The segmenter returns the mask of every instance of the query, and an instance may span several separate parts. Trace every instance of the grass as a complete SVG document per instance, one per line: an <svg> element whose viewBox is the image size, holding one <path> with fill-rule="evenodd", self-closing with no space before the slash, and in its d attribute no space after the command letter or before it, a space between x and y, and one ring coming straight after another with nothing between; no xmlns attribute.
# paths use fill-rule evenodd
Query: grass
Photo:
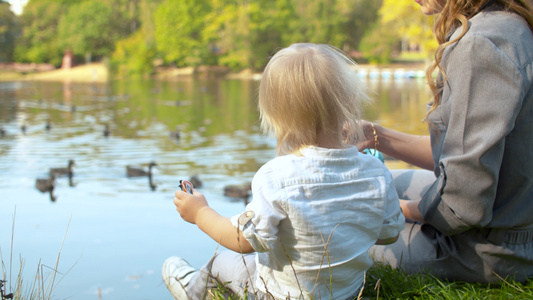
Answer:
<svg viewBox="0 0 533 300"><path fill-rule="evenodd" d="M409 275L397 269L393 269L389 266L379 265L375 265L367 272L367 280L363 294L363 299L533 299L533 278L525 283L504 280L499 284L487 284L445 281L426 274L413 275Z"/></svg>
<svg viewBox="0 0 533 300"><path fill-rule="evenodd" d="M357 299L371 300L372 299L418 299L430 300L481 299L500 300L507 299L533 299L533 277L524 283L514 281L501 278L501 283L484 284L442 280L431 275L422 273L418 274L408 274L398 269L394 269L387 265L376 263L366 272L366 277L362 291ZM216 287L207 290L210 299L223 300L243 300L232 293L227 287L227 283L222 283L216 280ZM329 239L325 242L325 252L327 256L327 246L329 243Z"/></svg>
<svg viewBox="0 0 533 300"><path fill-rule="evenodd" d="M2 277L0 280L0 300L12 299L19 300L46 300L53 299L53 290L65 275L57 271L61 253L70 222L68 223L66 232L53 267L42 264L40 260L37 266L35 275L32 282L27 283L23 277L24 265L24 260L21 256L19 263L19 267L16 277L13 282L13 253L15 221L15 214L13 220L9 264L7 267L2 253L2 249L0 246L0 257L2 273ZM45 270L51 270L50 274L45 275ZM58 279L57 274L63 275ZM73 265L69 270L72 269Z"/></svg>
<svg viewBox="0 0 533 300"><path fill-rule="evenodd" d="M468 299L476 300L483 299L497 300L510 299L533 299L533 278L525 283L503 280L501 284L487 284L445 281L426 274L413 275L409 275L399 270L383 265L374 265L368 270L364 289L360 299L370 300L373 299L404 299L445 300ZM223 284L219 284L218 286L210 291L211 299L221 300L225 299L234 300L241 300L240 298L230 295L229 291Z"/></svg>

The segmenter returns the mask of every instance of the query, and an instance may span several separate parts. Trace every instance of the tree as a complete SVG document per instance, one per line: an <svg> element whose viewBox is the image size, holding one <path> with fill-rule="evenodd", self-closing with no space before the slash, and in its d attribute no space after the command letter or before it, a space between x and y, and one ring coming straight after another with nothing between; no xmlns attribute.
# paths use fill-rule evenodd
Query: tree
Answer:
<svg viewBox="0 0 533 300"><path fill-rule="evenodd" d="M215 56L206 44L202 35L205 27L206 16L210 12L211 8L209 0L184 0L176 1L168 0L160 4L155 13L155 38L157 46L157 50L164 54L164 60L168 63L173 63L179 66L197 66L207 62Z"/></svg>
<svg viewBox="0 0 533 300"><path fill-rule="evenodd" d="M14 14L10 9L10 4L2 1L0 1L0 61L12 61L15 47L15 39L19 34L20 30L17 17Z"/></svg>
<svg viewBox="0 0 533 300"><path fill-rule="evenodd" d="M359 43L366 30L368 30L377 18L377 11L381 6L382 0L317 0L313 1L303 0L293 0L291 1L296 12L296 18L291 21L290 32L290 39L292 42L305 41L309 42L330 44L342 49L347 52L358 49Z"/></svg>
<svg viewBox="0 0 533 300"><path fill-rule="evenodd" d="M113 52L116 42L128 34L128 24L124 22L125 18L120 11L113 11L112 7L104 2L96 1L83 1L70 7L67 12L61 19L58 26L58 35L60 39L62 48L70 48L75 55L85 55L86 60L92 60L92 56L98 59L108 56Z"/></svg>
<svg viewBox="0 0 533 300"><path fill-rule="evenodd" d="M343 50L347 51L359 49L360 43L365 33L372 29L373 24L378 20L378 12L382 5L383 0L375 0L371 1L365 0L340 0L338 4L338 12L345 19L340 30L345 34L345 39L342 41L338 41L343 43L342 48Z"/></svg>
<svg viewBox="0 0 533 300"><path fill-rule="evenodd" d="M432 33L432 17L427 17L420 12L420 6L411 0L383 0L383 4L379 11L380 19L373 33L369 33L365 41L366 45L362 47L366 49L366 55L375 58L380 57L384 60L384 53L392 54L391 48L401 43L415 44L420 47L421 52L428 56L433 53L437 45Z"/></svg>
<svg viewBox="0 0 533 300"><path fill-rule="evenodd" d="M21 62L50 63L59 66L65 49L61 49L57 29L59 20L64 13L68 10L69 6L77 3L82 0L30 0L26 5L20 18L22 34L18 40L15 50L15 60Z"/></svg>
<svg viewBox="0 0 533 300"><path fill-rule="evenodd" d="M141 26L135 33L124 39L117 42L115 50L111 58L111 64L114 70L120 76L149 75L153 69L153 61L157 54L157 49L154 36L155 30L155 25L153 17L156 9L161 0L140 0L137 9L138 20L140 24L135 26Z"/></svg>
<svg viewBox="0 0 533 300"><path fill-rule="evenodd" d="M211 0L212 11L206 16L206 25L203 36L205 41L212 49L216 49L219 64L238 70L245 68L260 69L265 66L269 58L276 50L289 44L292 40L292 27L297 16L294 10L291 0L265 0L231 1Z"/></svg>

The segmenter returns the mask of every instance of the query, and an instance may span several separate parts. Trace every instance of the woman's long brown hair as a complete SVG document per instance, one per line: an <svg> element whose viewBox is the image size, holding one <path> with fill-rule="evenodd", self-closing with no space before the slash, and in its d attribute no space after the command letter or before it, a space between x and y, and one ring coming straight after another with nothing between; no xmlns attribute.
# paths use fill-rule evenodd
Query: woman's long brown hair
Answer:
<svg viewBox="0 0 533 300"><path fill-rule="evenodd" d="M426 72L426 77L433 94L434 100L432 105L427 114L428 115L439 105L441 98L441 92L446 80L446 71L441 67L442 56L445 48L461 39L468 30L468 20L489 5L494 4L501 6L504 10L513 12L524 18L533 32L533 0L446 0L442 11L436 19L433 31L439 45L435 53L434 61L429 67ZM452 31L462 25L462 32L458 37L452 40L447 40ZM439 70L443 76L442 81L436 81L433 76L434 70ZM426 116L426 121L429 121Z"/></svg>

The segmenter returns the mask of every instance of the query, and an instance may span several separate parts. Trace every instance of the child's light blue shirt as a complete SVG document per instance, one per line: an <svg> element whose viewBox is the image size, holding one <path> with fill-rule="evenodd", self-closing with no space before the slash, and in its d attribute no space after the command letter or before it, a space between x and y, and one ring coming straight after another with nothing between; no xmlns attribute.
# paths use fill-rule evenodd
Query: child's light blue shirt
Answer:
<svg viewBox="0 0 533 300"><path fill-rule="evenodd" d="M404 217L400 209L398 197L389 171L379 159L359 152L355 146L344 149L328 149L310 146L301 150L302 156L290 155L277 157L265 164L255 175L252 184L253 199L247 207L246 213L232 217L233 226L239 227L256 252L257 271L255 275L255 288L281 299L305 297L343 299L347 298L363 285L364 273L373 264L367 250L378 240L394 237L404 228Z"/></svg>

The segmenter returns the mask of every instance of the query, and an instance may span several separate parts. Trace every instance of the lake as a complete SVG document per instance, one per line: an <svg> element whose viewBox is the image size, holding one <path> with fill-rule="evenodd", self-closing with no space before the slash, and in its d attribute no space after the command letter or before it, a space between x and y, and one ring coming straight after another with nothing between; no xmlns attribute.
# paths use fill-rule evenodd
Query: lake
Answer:
<svg viewBox="0 0 533 300"><path fill-rule="evenodd" d="M228 217L241 212L244 208L243 200L224 196L224 186L250 183L256 169L275 156L275 140L260 133L256 104L257 80L202 79L187 78L174 81L112 81L105 84L92 84L49 82L0 82L0 127L6 131L0 139L0 250L7 293L14 290L19 272L23 274L23 286L29 290L33 284L53 282L51 299L173 299L161 279L161 267L164 260L171 255L182 256L199 269L217 250L217 244L194 226L181 220L172 202L179 180L196 175L204 182L201 189L214 209ZM425 134L428 128L422 121L429 92L422 79L378 79L366 79L375 101L365 109L365 118L410 133ZM67 166L69 160L74 160L73 177L57 177L54 192L55 201L51 201L50 193L41 193L35 186L36 178L47 178L50 168ZM152 176L155 189L151 188L146 177L126 177L126 165L140 166L145 169L151 161L157 163ZM386 165L391 168L410 168L410 166L386 157ZM179 129L179 139L169 136L175 129ZM106 126L110 136L104 136Z"/></svg>

